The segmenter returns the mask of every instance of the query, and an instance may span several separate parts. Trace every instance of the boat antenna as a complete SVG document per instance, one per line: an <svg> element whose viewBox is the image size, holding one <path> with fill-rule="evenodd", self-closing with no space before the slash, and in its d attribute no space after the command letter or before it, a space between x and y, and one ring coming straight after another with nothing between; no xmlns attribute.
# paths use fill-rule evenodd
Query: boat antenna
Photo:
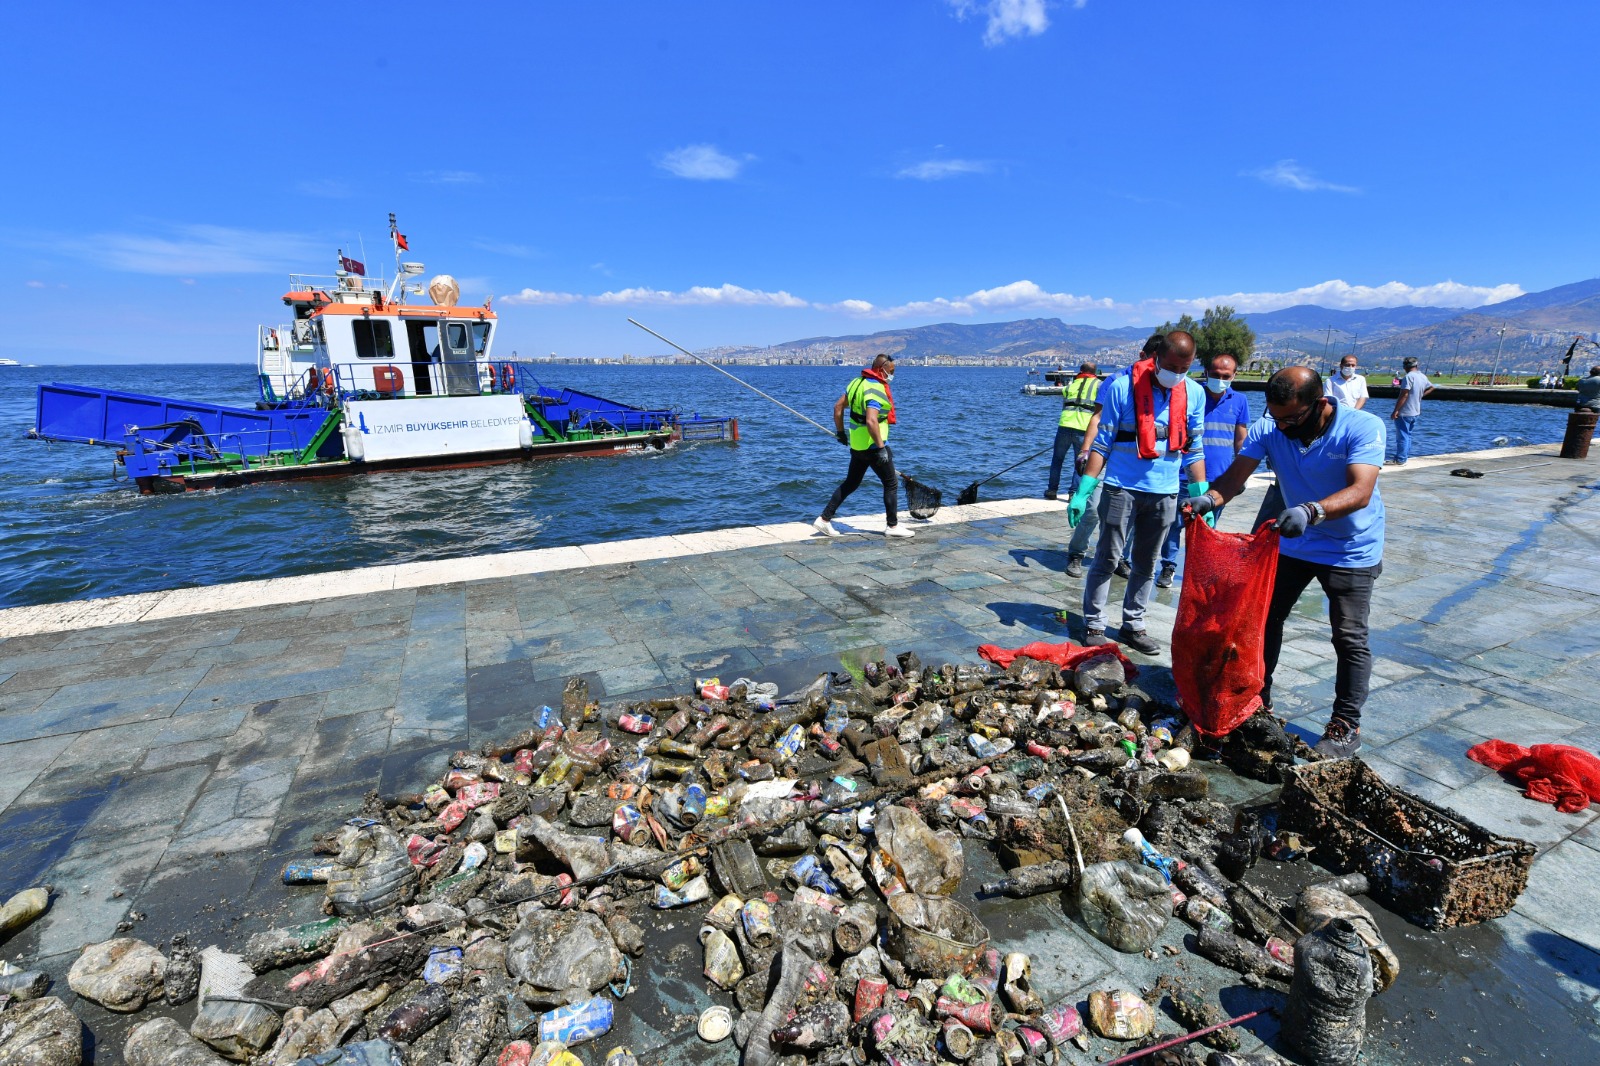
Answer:
<svg viewBox="0 0 1600 1066"><path fill-rule="evenodd" d="M724 369L679 345L632 318L628 318L627 321L681 352L713 369L814 426L833 438L834 432L803 413L769 395L753 385L728 372Z"/></svg>

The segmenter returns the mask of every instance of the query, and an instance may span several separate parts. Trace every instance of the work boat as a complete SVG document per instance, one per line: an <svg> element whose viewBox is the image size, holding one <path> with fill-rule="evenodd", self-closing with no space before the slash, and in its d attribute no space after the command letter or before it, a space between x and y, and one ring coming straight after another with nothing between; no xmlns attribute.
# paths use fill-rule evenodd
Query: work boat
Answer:
<svg viewBox="0 0 1600 1066"><path fill-rule="evenodd" d="M390 220L396 251L395 281L367 277L364 263L339 255L340 270L323 277L292 275L282 302L293 311L290 322L257 330L257 369L260 398L252 409L60 383L39 385L33 438L115 447L117 461L143 494L385 470L462 467L531 459L610 454L639 448L662 448L681 440L738 440L738 421L635 407L574 389L544 387L526 362L497 360L492 356L499 322L490 306L460 306L458 283L444 274L422 286L423 263L399 261L407 241ZM426 293L431 304L407 302Z"/></svg>

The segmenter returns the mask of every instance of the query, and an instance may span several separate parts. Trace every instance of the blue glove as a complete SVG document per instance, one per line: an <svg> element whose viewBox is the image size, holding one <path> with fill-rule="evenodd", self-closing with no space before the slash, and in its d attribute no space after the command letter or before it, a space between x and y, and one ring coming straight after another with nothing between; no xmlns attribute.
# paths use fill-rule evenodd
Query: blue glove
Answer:
<svg viewBox="0 0 1600 1066"><path fill-rule="evenodd" d="M1085 474L1081 476L1077 487L1069 501L1067 513L1069 526L1075 528L1085 516L1089 501L1101 482L1101 478Z"/></svg>
<svg viewBox="0 0 1600 1066"><path fill-rule="evenodd" d="M1300 505L1283 510L1276 520L1276 528L1280 536L1291 538L1302 536L1308 527L1312 512L1306 505Z"/></svg>
<svg viewBox="0 0 1600 1066"><path fill-rule="evenodd" d="M1207 494L1209 487L1209 481L1189 481L1188 486L1188 495L1190 499L1186 502L1185 507L1188 512L1203 518L1210 527L1215 528L1216 517L1214 513L1215 503Z"/></svg>

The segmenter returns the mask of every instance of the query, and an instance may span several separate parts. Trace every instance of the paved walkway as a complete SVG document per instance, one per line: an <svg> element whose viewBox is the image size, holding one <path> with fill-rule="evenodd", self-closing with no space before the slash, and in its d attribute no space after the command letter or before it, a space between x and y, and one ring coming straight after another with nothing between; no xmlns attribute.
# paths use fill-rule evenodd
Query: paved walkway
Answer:
<svg viewBox="0 0 1600 1066"><path fill-rule="evenodd" d="M848 659L913 648L926 660L972 661L975 644L1066 639L1051 610L1079 607L1080 584L1062 575L1063 505L1023 500L947 510L909 542L868 535L826 541L797 524L259 583L0 612L0 894L47 881L60 893L48 916L3 946L6 957L34 960L61 977L82 944L108 938L125 919L152 942L186 930L196 942L233 944L268 922L313 915L317 897L276 883L282 861L305 856L310 837L355 810L367 789L410 790L441 769L450 751L515 732L526 709L557 700L564 677L581 673L607 701L680 690L694 674L746 675L795 686ZM1403 960L1419 961L1377 1005L1381 1031L1397 1035L1380 1061L1455 1061L1494 1048L1559 1047L1600 1021L1600 808L1572 816L1532 802L1462 753L1482 737L1600 747L1600 589L1594 578L1600 535L1600 482L1593 464L1558 461L1547 447L1414 463L1381 479L1391 532L1373 616L1377 675L1364 726L1369 762L1390 778L1495 830L1539 843L1532 882L1512 917L1434 938L1396 921L1389 926ZM1276 689L1279 709L1314 736L1330 703L1333 667L1320 597L1308 594L1291 626ZM1065 994L1122 967L1057 914L1048 932L1017 922L1019 946L1062 937L1061 958L1088 959L1041 976L1046 994ZM98 1061L115 1062L123 1023L76 1005L103 1044ZM1151 607L1151 632L1164 636L1176 606L1176 588ZM1223 528L1240 529L1255 509L1251 498L1230 508ZM1476 481L1447 474L1464 462L1486 473ZM1425 1049L1442 1034L1453 1051L1440 1059ZM1171 679L1158 665L1143 679L1159 689ZM1511 1036L1482 1021L1503 1009Z"/></svg>

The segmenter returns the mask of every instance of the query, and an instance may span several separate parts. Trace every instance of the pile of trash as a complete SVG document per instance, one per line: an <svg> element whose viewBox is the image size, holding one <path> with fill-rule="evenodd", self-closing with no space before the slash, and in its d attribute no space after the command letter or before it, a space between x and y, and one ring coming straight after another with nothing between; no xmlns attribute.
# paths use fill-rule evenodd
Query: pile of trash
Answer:
<svg viewBox="0 0 1600 1066"><path fill-rule="evenodd" d="M652 928L688 915L699 926L700 963L714 1004L697 1018L700 1040L734 1040L746 1066L968 1063L978 1066L1045 1066L1091 1048L1090 1035L1143 1047L1158 1042L1159 998L1226 1063L1279 1061L1268 1052L1238 1058L1239 1036L1215 999L1166 979L1154 989L1105 988L1079 1003L1046 1003L1033 987L1028 954L1000 952L962 894L968 848L990 848L1009 875L982 886L984 895L1063 893L1091 933L1118 951L1149 954L1175 917L1193 927L1192 949L1258 986L1284 990L1297 1023L1283 1032L1312 1063L1349 1062L1360 1046L1367 995L1392 983L1399 964L1358 901L1360 875L1277 900L1238 881L1260 857L1298 858L1306 845L1275 828L1270 807L1242 812L1210 798L1209 778L1190 762L1195 736L1182 717L1131 683L1133 667L1110 647L1062 665L1019 656L1008 665L924 666L913 653L866 665L861 676L829 675L781 699L774 685L701 679L688 695L601 710L580 678L567 682L561 708L537 707L517 736L453 755L444 777L415 795L368 796L360 814L315 840L314 854L283 869L284 883L324 894L325 921L253 934L238 955L175 940L166 953L127 936L88 948L67 977L73 992L119 1012L201 998L189 1029L164 1016L135 1026L123 1051L130 1066L198 1066L227 1060L285 1066L448 1063L458 1066L599 1066L598 1048L626 1004ZM80 1062L76 1018L40 984L0 976L0 1061L55 1066ZM1270 728L1260 729L1263 769L1286 757ZM605 1052L604 1066L638 1066L628 1046ZM1186 1042L1155 1062L1201 1062Z"/></svg>

